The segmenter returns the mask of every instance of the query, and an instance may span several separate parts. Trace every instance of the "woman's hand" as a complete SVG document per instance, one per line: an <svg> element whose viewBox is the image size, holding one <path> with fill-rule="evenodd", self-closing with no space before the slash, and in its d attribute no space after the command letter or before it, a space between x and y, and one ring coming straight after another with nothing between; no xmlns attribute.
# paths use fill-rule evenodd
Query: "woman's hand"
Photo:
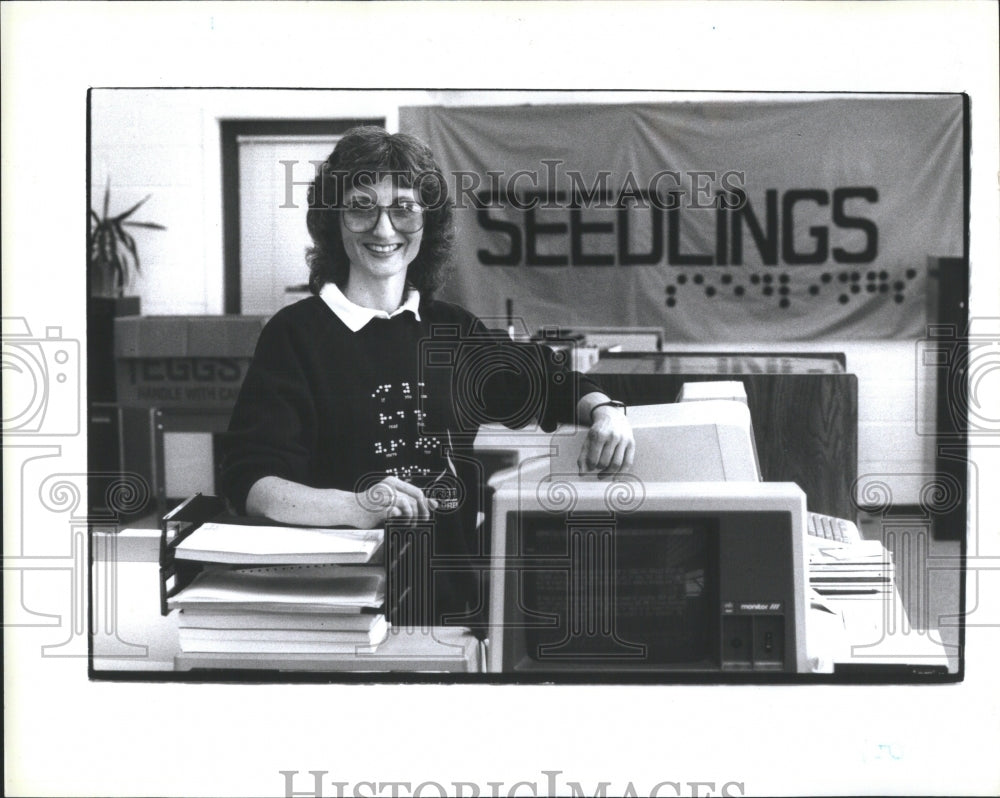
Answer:
<svg viewBox="0 0 1000 798"><path fill-rule="evenodd" d="M427 497L419 487L393 476L388 476L358 495L358 501L374 515L372 526L376 526L392 518L412 522L430 519L432 511L437 509L438 503L435 499Z"/></svg>
<svg viewBox="0 0 1000 798"><path fill-rule="evenodd" d="M278 477L268 476L260 479L251 487L246 500L247 515L266 517L279 523L325 526L344 525L364 529L376 528L384 525L387 519L402 519L404 523L428 519L439 504L436 500L425 496L419 488L395 477L387 477L359 492L313 488Z"/></svg>
<svg viewBox="0 0 1000 798"><path fill-rule="evenodd" d="M592 423L578 459L578 467L581 475L588 472L597 471L600 477L611 477L623 471L629 471L634 461L635 443L632 428L622 408L607 406L598 406L592 412Z"/></svg>

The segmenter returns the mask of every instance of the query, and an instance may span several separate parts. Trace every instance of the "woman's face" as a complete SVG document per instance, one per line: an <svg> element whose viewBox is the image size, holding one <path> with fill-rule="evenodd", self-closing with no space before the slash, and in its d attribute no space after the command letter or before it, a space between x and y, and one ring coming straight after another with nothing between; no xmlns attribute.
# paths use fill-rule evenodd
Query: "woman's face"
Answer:
<svg viewBox="0 0 1000 798"><path fill-rule="evenodd" d="M375 185L361 189L351 188L345 194L344 207L368 208L375 203L381 209L374 227L366 232L353 232L346 226L342 212L340 222L343 245L350 262L350 279L357 277L384 280L400 275L405 276L407 268L418 254L422 238L422 228L412 233L401 232L394 227L386 208L412 203L419 203L412 188L394 187L391 179L387 177Z"/></svg>

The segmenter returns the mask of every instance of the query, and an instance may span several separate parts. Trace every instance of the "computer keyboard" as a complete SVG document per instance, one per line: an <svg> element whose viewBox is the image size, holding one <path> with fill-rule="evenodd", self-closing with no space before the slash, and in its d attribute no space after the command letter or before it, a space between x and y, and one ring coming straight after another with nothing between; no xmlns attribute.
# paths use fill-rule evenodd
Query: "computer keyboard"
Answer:
<svg viewBox="0 0 1000 798"><path fill-rule="evenodd" d="M864 540L858 528L853 522L844 519L812 512L808 512L807 533L812 538L837 544L849 545Z"/></svg>

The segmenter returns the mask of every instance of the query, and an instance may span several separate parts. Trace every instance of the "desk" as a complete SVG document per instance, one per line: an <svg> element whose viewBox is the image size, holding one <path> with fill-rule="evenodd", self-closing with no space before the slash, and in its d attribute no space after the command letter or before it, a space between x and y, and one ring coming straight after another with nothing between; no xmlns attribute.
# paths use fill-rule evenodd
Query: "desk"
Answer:
<svg viewBox="0 0 1000 798"><path fill-rule="evenodd" d="M477 640L460 628L437 628L425 631L396 628L375 656L228 656L182 654L179 649L177 613L159 614L158 530L125 530L118 535L95 532L92 537L92 669L95 676L109 678L126 674L156 674L160 676L203 668L230 671L256 671L328 673L359 672L432 672L479 673L485 663ZM881 668L886 674L900 673L910 675L932 670L957 672L935 631L912 629L895 585L890 593L879 596L826 597L823 602L835 613L813 608L806 618L811 652L820 661L820 671L850 674L854 670L869 675Z"/></svg>

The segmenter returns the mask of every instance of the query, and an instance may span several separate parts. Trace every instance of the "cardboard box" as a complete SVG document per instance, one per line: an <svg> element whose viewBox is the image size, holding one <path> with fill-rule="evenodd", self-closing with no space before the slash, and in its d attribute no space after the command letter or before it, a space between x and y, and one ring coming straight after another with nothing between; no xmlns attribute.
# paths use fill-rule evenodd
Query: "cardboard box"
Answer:
<svg viewBox="0 0 1000 798"><path fill-rule="evenodd" d="M232 407L250 363L260 332L268 316L128 316L115 319L114 344L118 403L129 406L188 407Z"/></svg>

